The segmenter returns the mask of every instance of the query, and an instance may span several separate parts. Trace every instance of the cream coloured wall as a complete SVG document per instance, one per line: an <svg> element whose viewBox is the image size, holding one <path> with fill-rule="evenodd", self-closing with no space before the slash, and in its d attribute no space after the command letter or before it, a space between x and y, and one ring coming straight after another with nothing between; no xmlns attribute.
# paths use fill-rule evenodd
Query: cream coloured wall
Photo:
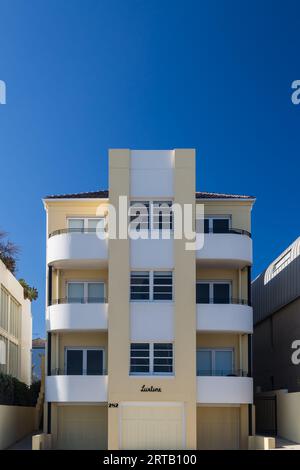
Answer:
<svg viewBox="0 0 300 470"><path fill-rule="evenodd" d="M228 201L216 200L212 201L204 200L205 201L197 200L196 208L199 204L204 204L204 215L231 215L232 225L233 228L246 230L251 232L251 210L253 205L253 201L236 200L232 201Z"/></svg>
<svg viewBox="0 0 300 470"><path fill-rule="evenodd" d="M247 373L248 369L248 338L246 334L242 335L225 333L227 334L203 333L197 333L196 338L197 336L197 349L204 348L234 348L234 369L240 369Z"/></svg>
<svg viewBox="0 0 300 470"><path fill-rule="evenodd" d="M248 297L247 292L247 279L248 277L246 268L241 270L235 269L231 269L209 268L211 267L202 268L198 265L196 269L196 281L207 280L213 281L216 280L224 280L231 281L232 285L232 297L236 299L240 299L247 300Z"/></svg>
<svg viewBox="0 0 300 470"><path fill-rule="evenodd" d="M105 216L107 212L107 207L108 201L101 199L84 200L74 199L69 201L65 200L57 200L53 201L48 199L45 204L48 215L48 234L49 234L56 230L67 228L67 217L88 217Z"/></svg>
<svg viewBox="0 0 300 470"><path fill-rule="evenodd" d="M104 367L107 371L108 357L108 337L106 332L85 332L75 333L69 332L71 333L52 333L52 349L51 353L52 363L52 369L59 369L63 371L65 367L65 347L99 347L104 349L104 356L105 362Z"/></svg>
<svg viewBox="0 0 300 470"><path fill-rule="evenodd" d="M67 293L67 282L74 281L100 281L105 283L105 289L107 298L108 296L108 269L103 269L95 270L93 269L89 270L85 269L71 270L53 270L52 298L55 299L62 298L66 297Z"/></svg>
<svg viewBox="0 0 300 470"><path fill-rule="evenodd" d="M33 432L35 424L35 407L12 406L0 405L0 450L3 450L12 445L16 442L32 432Z"/></svg>

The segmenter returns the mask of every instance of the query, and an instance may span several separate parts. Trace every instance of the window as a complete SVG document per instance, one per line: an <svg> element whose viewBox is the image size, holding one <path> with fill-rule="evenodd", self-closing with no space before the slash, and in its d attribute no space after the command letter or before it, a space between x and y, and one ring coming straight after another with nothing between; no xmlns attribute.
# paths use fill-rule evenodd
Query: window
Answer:
<svg viewBox="0 0 300 470"><path fill-rule="evenodd" d="M129 214L131 227L136 229L137 231L144 230L156 230L160 231L167 230L172 230L173 222L172 201L132 201L130 204Z"/></svg>
<svg viewBox="0 0 300 470"><path fill-rule="evenodd" d="M231 226L231 220L230 216L205 216L204 221L204 233L226 233L230 230ZM199 233L199 229L197 229L198 234ZM197 226L197 220L196 222L196 228ZM198 226L199 228L199 223Z"/></svg>
<svg viewBox="0 0 300 470"><path fill-rule="evenodd" d="M281 257L274 265L273 268L273 272L278 272L280 271L288 265L291 260L291 250L289 250L286 254Z"/></svg>
<svg viewBox="0 0 300 470"><path fill-rule="evenodd" d="M233 374L233 349L199 349L197 352L197 376L227 376Z"/></svg>
<svg viewBox="0 0 300 470"><path fill-rule="evenodd" d="M173 288L172 283L172 272L157 271L153 273L153 300L172 300L173 295L172 292Z"/></svg>
<svg viewBox="0 0 300 470"><path fill-rule="evenodd" d="M137 301L172 301L173 297L173 278L172 271L131 271L131 276L130 299Z"/></svg>
<svg viewBox="0 0 300 470"><path fill-rule="evenodd" d="M0 299L0 327L16 338L19 338L20 332L21 311L21 307L19 303L5 290L3 286L1 286Z"/></svg>
<svg viewBox="0 0 300 470"><path fill-rule="evenodd" d="M9 295L7 291L1 286L1 295L0 314L0 327L6 331L8 331L8 326L9 306Z"/></svg>
<svg viewBox="0 0 300 470"><path fill-rule="evenodd" d="M130 366L130 374L146 374L153 375L157 374L162 375L173 373L173 343L131 343Z"/></svg>
<svg viewBox="0 0 300 470"><path fill-rule="evenodd" d="M104 350L99 348L67 348L65 353L66 371L66 375L103 375L104 371Z"/></svg>
<svg viewBox="0 0 300 470"><path fill-rule="evenodd" d="M67 287L68 299L68 303L100 303L105 302L105 286L103 282L85 282L68 282Z"/></svg>
<svg viewBox="0 0 300 470"><path fill-rule="evenodd" d="M145 272L140 271L136 272L131 272L131 300L149 300L150 298L150 277L149 272Z"/></svg>
<svg viewBox="0 0 300 470"><path fill-rule="evenodd" d="M20 334L20 323L21 317L20 319L21 313L21 309L20 305L15 299L11 297L10 300L9 322L9 333L16 338L19 338Z"/></svg>
<svg viewBox="0 0 300 470"><path fill-rule="evenodd" d="M231 297L231 283L227 281L198 281L196 287L196 303L200 304L203 303L207 304L210 303L222 304L226 304L230 303Z"/></svg>
<svg viewBox="0 0 300 470"><path fill-rule="evenodd" d="M105 230L105 220L104 216L99 218L69 218L68 221L68 227L71 232L87 233L104 232Z"/></svg>

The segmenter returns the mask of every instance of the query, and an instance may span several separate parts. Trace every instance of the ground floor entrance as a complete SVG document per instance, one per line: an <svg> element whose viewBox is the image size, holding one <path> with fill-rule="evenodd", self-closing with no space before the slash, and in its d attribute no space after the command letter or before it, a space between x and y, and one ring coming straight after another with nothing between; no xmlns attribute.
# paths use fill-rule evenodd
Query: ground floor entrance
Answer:
<svg viewBox="0 0 300 470"><path fill-rule="evenodd" d="M240 407L204 407L199 406L197 409L197 449L213 450L230 449L240 449Z"/></svg>
<svg viewBox="0 0 300 470"><path fill-rule="evenodd" d="M107 449L107 406L77 405L65 405L57 407L57 435L56 448L61 449Z"/></svg>
<svg viewBox="0 0 300 470"><path fill-rule="evenodd" d="M159 449L184 449L185 445L184 403L163 403L147 402L129 403L121 403L120 410L120 449L150 449L154 450Z"/></svg>

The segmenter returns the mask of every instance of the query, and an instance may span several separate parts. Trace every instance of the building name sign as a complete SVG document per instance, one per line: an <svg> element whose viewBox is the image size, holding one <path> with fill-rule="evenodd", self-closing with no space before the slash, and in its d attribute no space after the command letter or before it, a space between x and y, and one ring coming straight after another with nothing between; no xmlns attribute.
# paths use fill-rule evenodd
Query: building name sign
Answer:
<svg viewBox="0 0 300 470"><path fill-rule="evenodd" d="M161 392L161 388L160 387L148 386L148 387L144 385L143 384L140 390L142 392Z"/></svg>

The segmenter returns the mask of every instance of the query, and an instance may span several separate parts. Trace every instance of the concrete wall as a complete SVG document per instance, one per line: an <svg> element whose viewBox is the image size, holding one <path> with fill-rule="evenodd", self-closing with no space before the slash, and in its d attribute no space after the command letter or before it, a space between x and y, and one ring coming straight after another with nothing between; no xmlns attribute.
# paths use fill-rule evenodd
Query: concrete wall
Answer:
<svg viewBox="0 0 300 470"><path fill-rule="evenodd" d="M0 450L5 449L32 432L33 432L34 428L35 420L35 407L8 406L4 405L0 405Z"/></svg>
<svg viewBox="0 0 300 470"><path fill-rule="evenodd" d="M277 434L278 436L295 442L300 444L300 418L299 420L300 412L300 392L295 392L289 393L288 390L282 389L284 390L276 390L258 394L258 396L276 396L277 406Z"/></svg>
<svg viewBox="0 0 300 470"><path fill-rule="evenodd" d="M295 442L300 443L300 392L289 393L283 390L276 393L277 397L277 419L278 435L282 437Z"/></svg>

